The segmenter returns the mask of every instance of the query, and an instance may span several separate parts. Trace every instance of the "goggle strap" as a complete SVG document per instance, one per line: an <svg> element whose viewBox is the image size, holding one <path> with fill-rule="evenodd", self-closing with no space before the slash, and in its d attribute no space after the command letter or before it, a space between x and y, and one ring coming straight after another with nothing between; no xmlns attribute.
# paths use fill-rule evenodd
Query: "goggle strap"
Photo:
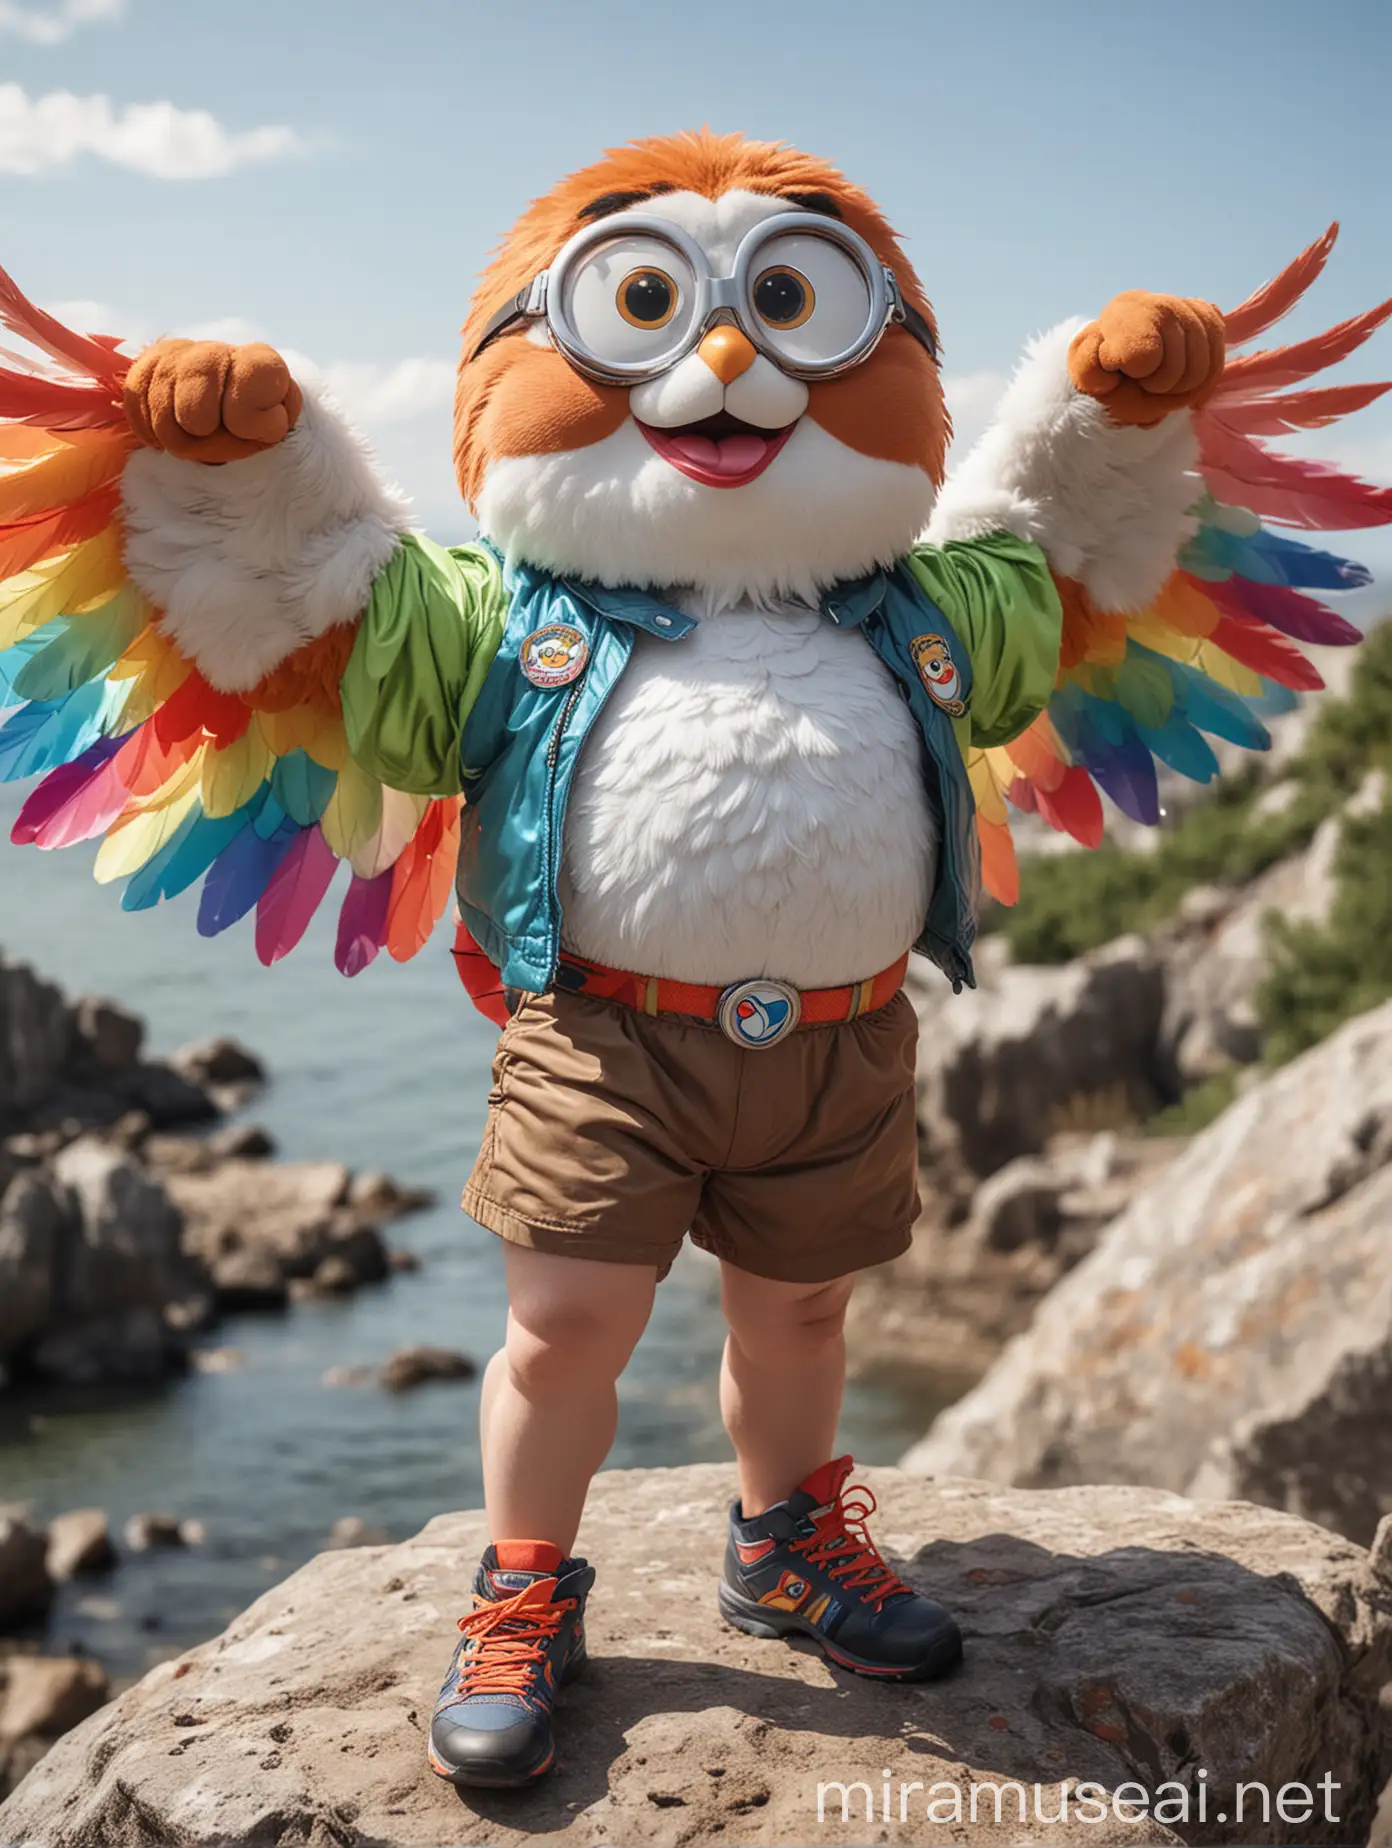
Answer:
<svg viewBox="0 0 1392 1848"><path fill-rule="evenodd" d="M543 272L491 316L477 342L464 363L473 363L492 341L513 329L517 324L537 318L545 312L547 276L549 272Z"/></svg>

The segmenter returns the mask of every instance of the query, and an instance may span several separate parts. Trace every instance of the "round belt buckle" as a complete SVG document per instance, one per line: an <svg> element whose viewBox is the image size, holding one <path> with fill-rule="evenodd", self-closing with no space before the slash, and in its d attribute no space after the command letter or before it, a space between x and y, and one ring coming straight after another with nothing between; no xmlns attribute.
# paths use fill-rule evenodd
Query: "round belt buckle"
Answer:
<svg viewBox="0 0 1392 1848"><path fill-rule="evenodd" d="M780 981L758 978L731 985L720 998L717 1018L721 1029L729 1039L740 1046L762 1049L780 1042L797 1026L801 1010L801 998L797 989Z"/></svg>

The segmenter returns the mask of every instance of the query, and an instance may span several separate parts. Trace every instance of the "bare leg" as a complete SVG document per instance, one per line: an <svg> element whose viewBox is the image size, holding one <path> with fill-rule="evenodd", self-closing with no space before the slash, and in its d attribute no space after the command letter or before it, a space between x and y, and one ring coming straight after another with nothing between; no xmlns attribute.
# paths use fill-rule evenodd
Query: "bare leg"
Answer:
<svg viewBox="0 0 1392 1848"><path fill-rule="evenodd" d="M832 1457L843 1389L845 1365L844 1316L855 1282L854 1275L814 1286L773 1282L722 1263L723 1304L729 1331L723 1359L720 1392L722 1417L737 1454L743 1514L748 1519L787 1497L807 1475Z"/></svg>
<svg viewBox="0 0 1392 1848"><path fill-rule="evenodd" d="M506 1344L490 1361L484 1379L480 1415L486 1502L492 1538L548 1541L570 1554L590 1482L612 1445L617 1421L616 1384L646 1324L653 1302L656 1268L550 1255L510 1244L505 1246L509 1310Z"/></svg>

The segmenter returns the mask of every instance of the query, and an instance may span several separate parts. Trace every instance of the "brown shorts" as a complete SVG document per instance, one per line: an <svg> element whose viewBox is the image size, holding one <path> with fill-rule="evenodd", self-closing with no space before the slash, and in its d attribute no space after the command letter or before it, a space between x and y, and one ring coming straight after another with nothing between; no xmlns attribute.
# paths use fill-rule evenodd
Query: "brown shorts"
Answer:
<svg viewBox="0 0 1392 1848"><path fill-rule="evenodd" d="M714 1025L675 1015L647 1016L614 1002L563 993L527 998L502 1032L494 1064L489 1116L480 1153L462 1200L465 1211L505 1240L545 1252L669 1268L689 1229L695 1244L751 1273L779 1281L818 1283L889 1260L907 1249L918 1208L915 1091L916 1014L902 990L888 1004L851 1022L796 1031L774 1046L753 1051L736 1046Z"/></svg>

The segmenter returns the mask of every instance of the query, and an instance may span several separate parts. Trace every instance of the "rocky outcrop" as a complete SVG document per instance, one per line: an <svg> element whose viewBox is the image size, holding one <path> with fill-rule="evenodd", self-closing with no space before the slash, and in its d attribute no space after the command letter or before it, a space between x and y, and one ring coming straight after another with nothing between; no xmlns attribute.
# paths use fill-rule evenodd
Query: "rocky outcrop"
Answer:
<svg viewBox="0 0 1392 1848"><path fill-rule="evenodd" d="M51 1379L83 1384L111 1378L156 1378L177 1363L183 1350L182 1330L204 1319L212 1302L201 1266L183 1252L181 1218L160 1183L120 1150L85 1137L63 1149L45 1170L21 1173L0 1198L0 1368L18 1368Z"/></svg>
<svg viewBox="0 0 1392 1848"><path fill-rule="evenodd" d="M905 1461L911 1469L1038 1485L1110 1480L1145 1482L1198 1495L1237 1496L1287 1508L1366 1543L1392 1499L1392 1003L1360 1018L1247 1093L1111 1225L1092 1254L1053 1291L1023 1334L973 1392L943 1415Z"/></svg>
<svg viewBox="0 0 1392 1848"><path fill-rule="evenodd" d="M882 1506L877 1531L907 1575L957 1607L967 1638L967 1665L945 1684L890 1688L838 1673L811 1651L756 1641L721 1626L713 1601L732 1472L706 1468L602 1475L580 1541L601 1572L590 1610L591 1669L585 1683L562 1698L560 1768L530 1792L455 1794L427 1775L422 1737L484 1529L481 1515L443 1516L407 1545L329 1551L259 1601L216 1640L162 1666L58 1743L0 1810L0 1839L40 1848L221 1848L254 1843L341 1848L437 1848L440 1843L856 1842L881 1837L907 1842L1354 1842L1365 1839L1385 1768L1392 1720L1377 1698L1392 1669L1392 1594L1361 1549L1294 1519L1244 1506L1203 1506L1133 1488L1037 1495L867 1471ZM1236 1785L1312 1785L1302 1821L1236 1819ZM1120 1793L1121 1810L1107 1821L1035 1822L1035 1784L1043 1816L1058 1816L1065 1779ZM1137 1810L1164 1784L1171 1803L1167 1824ZM887 1767L894 1815L879 1816Z"/></svg>
<svg viewBox="0 0 1392 1848"><path fill-rule="evenodd" d="M1125 937L1069 965L1045 967L1013 965L995 944L983 945L977 989L952 998L946 984L917 979L913 990L920 1014L919 1117L925 1165L939 1187L951 1191L955 1212L964 1211L975 1184L1019 1156L1038 1154L1059 1131L1143 1118L1171 1095L1157 1049L1164 994L1163 970L1156 952L1141 938Z"/></svg>
<svg viewBox="0 0 1392 1848"><path fill-rule="evenodd" d="M1017 1157L975 1188L964 1220L943 1212L934 1170L923 1175L924 1212L910 1250L900 1259L863 1275L849 1309L848 1343L852 1369L860 1377L889 1374L902 1383L914 1377L945 1403L979 1379L1010 1339L1023 1331L1046 1293L1091 1251L1101 1232L1138 1191L1168 1166L1184 1143L1131 1130L1104 1130L1092 1135L1065 1133L1051 1138L1041 1154Z"/></svg>
<svg viewBox="0 0 1392 1848"><path fill-rule="evenodd" d="M0 1508L0 1632L16 1631L40 1622L47 1614L54 1595L54 1583L47 1561L47 1543L45 1535L33 1527L24 1510Z"/></svg>
<svg viewBox="0 0 1392 1848"><path fill-rule="evenodd" d="M283 1306L296 1294L341 1294L386 1277L394 1266L378 1227L430 1199L375 1173L358 1176L333 1163L272 1164L272 1140L254 1125L236 1124L203 1137L186 1131L215 1121L265 1080L255 1056L228 1039L187 1046L169 1064L144 1058L144 1023L113 1002L87 997L72 1004L25 966L0 960L0 1382L29 1375L76 1384L151 1379L186 1364L188 1336L220 1312Z"/></svg>

